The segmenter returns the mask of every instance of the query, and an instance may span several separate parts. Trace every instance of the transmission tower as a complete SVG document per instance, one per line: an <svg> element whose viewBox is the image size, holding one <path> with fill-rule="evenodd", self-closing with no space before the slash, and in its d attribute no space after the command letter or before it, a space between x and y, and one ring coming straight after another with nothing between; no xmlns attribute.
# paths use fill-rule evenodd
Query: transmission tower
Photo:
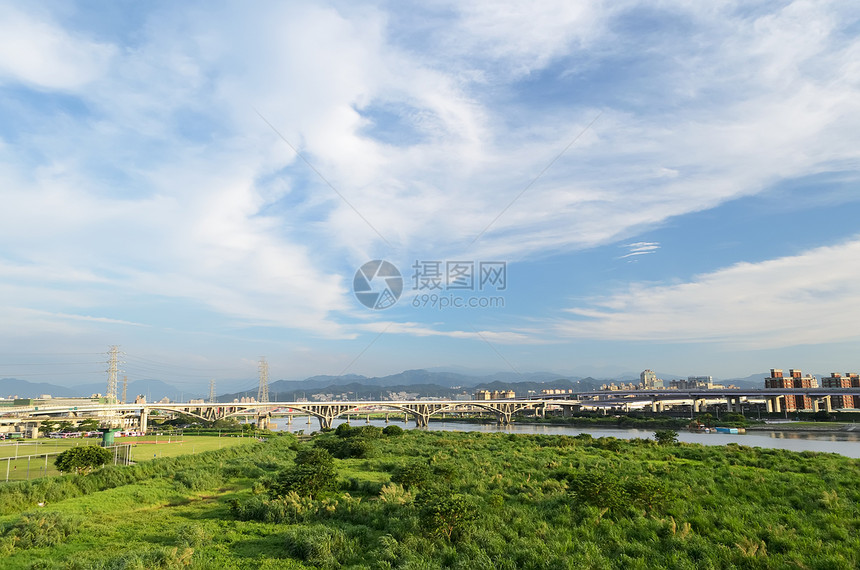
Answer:
<svg viewBox="0 0 860 570"><path fill-rule="evenodd" d="M108 365L109 363L108 373L107 396L108 403L117 403L117 378L119 370L118 365L119 348L116 344L110 347Z"/></svg>
<svg viewBox="0 0 860 570"><path fill-rule="evenodd" d="M127 403L127 394L128 380L127 376L123 375L122 392L122 396L121 403L123 404Z"/></svg>
<svg viewBox="0 0 860 570"><path fill-rule="evenodd" d="M269 374L268 364L265 357L261 357L259 365L259 387L257 401L260 402L269 402L268 383L268 378Z"/></svg>
<svg viewBox="0 0 860 570"><path fill-rule="evenodd" d="M215 380L211 378L210 382L209 393L209 402L214 404L215 402L216 404L216 397Z"/></svg>

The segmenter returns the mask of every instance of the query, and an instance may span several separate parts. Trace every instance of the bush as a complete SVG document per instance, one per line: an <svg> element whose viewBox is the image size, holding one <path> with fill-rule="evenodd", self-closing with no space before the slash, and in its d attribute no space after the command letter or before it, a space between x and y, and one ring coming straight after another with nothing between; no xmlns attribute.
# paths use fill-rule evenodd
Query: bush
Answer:
<svg viewBox="0 0 860 570"><path fill-rule="evenodd" d="M661 508L665 503L668 497L668 492L665 486L658 480L652 477L642 477L629 481L622 480L619 476L612 472L606 471L592 471L594 472L566 474L570 484L570 492L582 503L616 512L622 511L630 506L651 510Z"/></svg>
<svg viewBox="0 0 860 570"><path fill-rule="evenodd" d="M112 454L109 450L93 445L88 445L71 448L59 454L55 460L55 465L59 471L65 473L74 472L80 474L85 474L92 470L105 465L112 459Z"/></svg>
<svg viewBox="0 0 860 570"><path fill-rule="evenodd" d="M20 520L5 531L7 547L22 549L49 547L63 543L66 538L75 533L79 525L79 521L59 513L47 513L43 514L25 513Z"/></svg>
<svg viewBox="0 0 860 570"><path fill-rule="evenodd" d="M286 535L286 549L289 555L316 567L327 568L336 568L357 548L357 541L348 539L342 530L321 525L312 526L301 526L290 528Z"/></svg>
<svg viewBox="0 0 860 570"><path fill-rule="evenodd" d="M477 508L473 501L465 495L459 494L450 495L446 492L438 489L432 489L420 493L414 502L419 510L422 522L432 534L444 537L450 541L459 538L467 528L469 528L477 517Z"/></svg>
<svg viewBox="0 0 860 570"><path fill-rule="evenodd" d="M570 479L570 491L580 502L601 508L607 508L611 510L618 510L624 508L628 505L629 499L627 492L616 475L610 472L600 472L597 471L572 475Z"/></svg>
<svg viewBox="0 0 860 570"><path fill-rule="evenodd" d="M678 432L674 430L665 429L667 430L657 430L654 434L654 438L658 444L663 445L670 445L678 443Z"/></svg>
<svg viewBox="0 0 860 570"><path fill-rule="evenodd" d="M432 477L432 473L429 467L426 463L417 462L398 467L392 472L391 481L400 485L407 489L412 489L424 487L429 483Z"/></svg>
<svg viewBox="0 0 860 570"><path fill-rule="evenodd" d="M333 458L329 452L320 448L308 448L299 451L296 458L296 465L280 474L272 486L272 491L277 495L283 496L292 491L301 496L315 497L324 492L334 489L336 485L336 472Z"/></svg>
<svg viewBox="0 0 860 570"><path fill-rule="evenodd" d="M383 435L390 437L397 437L401 436L404 432L403 428L399 426L395 425L389 425L382 429Z"/></svg>

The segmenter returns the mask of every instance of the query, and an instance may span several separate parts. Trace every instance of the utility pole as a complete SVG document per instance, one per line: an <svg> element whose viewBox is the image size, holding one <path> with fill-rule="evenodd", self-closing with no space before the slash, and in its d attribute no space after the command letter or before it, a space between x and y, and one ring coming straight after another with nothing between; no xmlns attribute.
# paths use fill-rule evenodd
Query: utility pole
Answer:
<svg viewBox="0 0 860 570"><path fill-rule="evenodd" d="M117 378L119 370L118 365L119 347L116 345L111 345L109 353L108 370L107 399L109 403L117 403Z"/></svg>
<svg viewBox="0 0 860 570"><path fill-rule="evenodd" d="M258 367L259 371L259 385L257 401L260 402L269 402L268 383L269 370L267 361L266 361L265 357L261 357L260 362Z"/></svg>
<svg viewBox="0 0 860 570"><path fill-rule="evenodd" d="M123 404L127 403L127 394L128 380L127 376L124 375L123 379L122 390L122 396L121 403Z"/></svg>
<svg viewBox="0 0 860 570"><path fill-rule="evenodd" d="M213 403L212 404L216 403L216 397L215 380L211 378L210 382L209 391L209 403Z"/></svg>

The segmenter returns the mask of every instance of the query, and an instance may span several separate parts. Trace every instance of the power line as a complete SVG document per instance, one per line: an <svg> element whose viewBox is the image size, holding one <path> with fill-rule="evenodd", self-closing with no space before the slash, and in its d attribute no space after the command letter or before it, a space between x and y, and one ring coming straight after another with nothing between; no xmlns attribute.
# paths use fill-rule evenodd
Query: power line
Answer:
<svg viewBox="0 0 860 570"><path fill-rule="evenodd" d="M102 364L104 361L88 361L84 362L45 362L17 363L0 363L0 367L13 366L58 366L81 365Z"/></svg>

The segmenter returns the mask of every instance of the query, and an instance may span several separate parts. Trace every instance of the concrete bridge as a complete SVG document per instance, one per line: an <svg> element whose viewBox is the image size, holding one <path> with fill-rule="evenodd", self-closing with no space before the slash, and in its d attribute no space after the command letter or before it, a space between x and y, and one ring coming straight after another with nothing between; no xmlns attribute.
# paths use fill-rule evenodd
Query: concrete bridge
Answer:
<svg viewBox="0 0 860 570"><path fill-rule="evenodd" d="M633 403L650 405L652 412L662 412L666 403L692 402L691 411L700 412L708 401L725 400L728 411L740 411L743 400L766 402L768 411L781 412L787 396L810 396L818 409L819 402L826 410L831 411L831 396L860 395L860 388L783 388L779 389L670 389L594 391L534 398L519 398L499 400L440 400L293 402L239 403L165 403L109 404L84 403L76 406L53 406L49 404L0 408L0 423L40 422L49 419L81 420L94 417L105 422L125 421L145 431L150 415L156 412L182 413L207 421L243 416L255 418L259 426L265 423L274 415L306 415L316 417L322 429L330 428L337 417L359 413L403 413L412 418L418 427L426 427L432 415L450 412L487 412L495 415L501 425L509 423L513 414L529 410L538 415L543 416L548 406L558 406L566 412L582 408L628 407Z"/></svg>
<svg viewBox="0 0 860 570"><path fill-rule="evenodd" d="M699 412L707 400L725 400L728 412L741 411L742 401L758 400L766 404L768 412L780 412L784 409L787 396L809 396L813 401L815 412L820 408L832 412L831 400L835 396L860 396L860 388L841 388L819 387L817 388L787 388L741 389L730 388L716 389L659 389L609 390L582 392L577 394L561 395L579 400L581 405L587 406L595 402L611 402L617 404L640 402L650 403L652 412L661 412L666 402L691 400L694 412Z"/></svg>
<svg viewBox="0 0 860 570"><path fill-rule="evenodd" d="M495 414L500 424L509 424L513 414L526 410L532 410L539 415L543 415L547 404L572 406L579 403L572 401L559 402L540 399L513 399L509 400L467 400L359 401L306 402L226 403L157 403L135 404L83 404L79 406L55 406L47 405L0 408L0 422L8 423L25 420L52 419L71 419L102 418L105 422L110 418L136 418L136 423L141 432L147 428L149 417L155 412L181 413L207 421L243 416L255 417L259 426L275 415L306 415L316 417L322 429L331 428L334 419L347 414L383 412L404 413L413 418L418 427L426 427L432 415L449 412L487 412Z"/></svg>

